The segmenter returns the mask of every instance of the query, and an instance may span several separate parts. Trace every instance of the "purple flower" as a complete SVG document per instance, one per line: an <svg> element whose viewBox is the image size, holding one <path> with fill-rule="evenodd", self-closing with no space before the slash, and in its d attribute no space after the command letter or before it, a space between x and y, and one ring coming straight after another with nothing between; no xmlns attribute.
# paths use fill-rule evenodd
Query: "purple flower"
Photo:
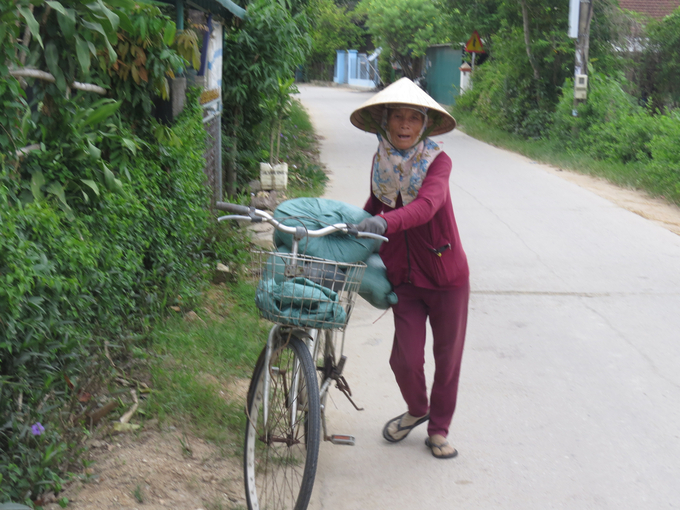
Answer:
<svg viewBox="0 0 680 510"><path fill-rule="evenodd" d="M45 429L41 423L40 422L36 422L36 423L32 425L31 430L33 435L36 436L42 435L45 431Z"/></svg>

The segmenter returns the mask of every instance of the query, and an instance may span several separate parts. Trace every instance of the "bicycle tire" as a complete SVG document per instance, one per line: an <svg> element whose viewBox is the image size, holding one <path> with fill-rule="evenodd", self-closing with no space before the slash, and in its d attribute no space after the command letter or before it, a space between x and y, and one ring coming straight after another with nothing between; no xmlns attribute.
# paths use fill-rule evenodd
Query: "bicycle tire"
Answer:
<svg viewBox="0 0 680 510"><path fill-rule="evenodd" d="M263 407L265 373L265 348L261 353L252 376L247 402L247 418L244 451L244 477L248 510L305 510L309 503L316 473L320 438L320 407L316 371L310 354L304 342L295 335L279 335L275 337L272 353L267 425L264 424ZM297 376L299 390L293 395L294 381ZM295 419L291 421L293 403L297 406Z"/></svg>

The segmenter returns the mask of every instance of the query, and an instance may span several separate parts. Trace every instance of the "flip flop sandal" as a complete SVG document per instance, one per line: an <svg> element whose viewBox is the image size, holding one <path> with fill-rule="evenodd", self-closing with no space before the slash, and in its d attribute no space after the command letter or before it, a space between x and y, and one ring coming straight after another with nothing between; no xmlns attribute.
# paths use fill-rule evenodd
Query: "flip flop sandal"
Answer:
<svg viewBox="0 0 680 510"><path fill-rule="evenodd" d="M404 439L410 432L413 429L419 425L429 420L430 415L428 414L419 419L410 426L401 426L401 421L407 413L402 414L388 421L384 427L383 432L383 437L389 442L398 442ZM398 422L397 432L408 431L401 438L396 439L389 433L388 429L393 422Z"/></svg>
<svg viewBox="0 0 680 510"><path fill-rule="evenodd" d="M456 457L458 455L458 451L455 448L452 453L448 454L443 454L439 455L435 454L434 448L439 448L440 452L443 447L449 446L448 440L440 444L435 444L430 442L429 438L425 438L425 445L431 449L432 454L435 458L442 459L448 459Z"/></svg>

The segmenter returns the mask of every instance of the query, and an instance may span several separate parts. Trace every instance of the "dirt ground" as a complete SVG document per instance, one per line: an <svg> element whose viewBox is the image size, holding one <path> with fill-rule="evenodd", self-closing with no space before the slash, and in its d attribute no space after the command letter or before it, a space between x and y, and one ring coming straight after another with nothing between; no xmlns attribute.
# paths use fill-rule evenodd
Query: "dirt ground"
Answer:
<svg viewBox="0 0 680 510"><path fill-rule="evenodd" d="M69 498L68 508L75 510L95 509L100 510L118 509L231 510L246 509L240 454L222 452L218 447L195 437L187 436L173 427L162 429L152 419L141 433L120 435L91 440L88 456L92 463L79 479L70 485L59 496ZM620 206L627 209L680 235L680 208L637 191L622 189L601 179L552 168L549 172L594 192ZM59 506L54 502L44 506L50 510L58 510Z"/></svg>
<svg viewBox="0 0 680 510"><path fill-rule="evenodd" d="M643 192L621 188L602 179L555 168L549 168L550 172L591 191L623 208L635 213L675 233L680 236L680 207L670 204L659 198L652 197Z"/></svg>
<svg viewBox="0 0 680 510"><path fill-rule="evenodd" d="M92 463L77 481L68 486L58 497L68 497L69 502L68 509L78 510L148 509L153 510L167 509L182 510L233 510L246 508L242 478L241 458L230 454L224 455L216 446L195 437L189 436L172 427L162 430L153 423L138 435L127 434L92 440L89 444L91 448L87 456ZM61 509L58 504L52 503L43 507L52 510Z"/></svg>

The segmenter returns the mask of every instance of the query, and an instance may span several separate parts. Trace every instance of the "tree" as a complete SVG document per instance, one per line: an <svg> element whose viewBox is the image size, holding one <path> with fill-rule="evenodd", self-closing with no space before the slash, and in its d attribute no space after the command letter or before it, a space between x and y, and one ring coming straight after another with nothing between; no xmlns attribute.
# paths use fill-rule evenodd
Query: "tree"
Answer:
<svg viewBox="0 0 680 510"><path fill-rule="evenodd" d="M453 37L463 41L474 29L479 31L484 40L489 59L475 70L474 93L461 103L473 109L476 114L498 127L532 137L541 136L546 133L566 79L574 75L574 42L567 37L568 15L568 2L561 0L443 0L459 22L455 24ZM614 39L617 31L612 13L615 9L612 0L593 0L593 19L590 35L590 62L596 63L598 70L606 72L619 70L621 58L616 57Z"/></svg>
<svg viewBox="0 0 680 510"><path fill-rule="evenodd" d="M267 115L264 99L278 93L280 80L287 80L294 76L296 68L304 62L310 49L311 40L307 32L308 22L304 12L294 15L282 3L265 0L256 0L248 6L248 20L238 29L231 30L225 39L223 67L224 128L231 149L227 164L227 191L232 196L236 190L236 178L240 165L239 150L248 153L257 152L260 141L256 131Z"/></svg>
<svg viewBox="0 0 680 510"><path fill-rule="evenodd" d="M311 26L310 35L312 42L312 48L307 62L330 64L334 62L337 50L347 50L360 43L361 29L353 22L352 17L347 8L335 4L333 0L310 0L308 11Z"/></svg>
<svg viewBox="0 0 680 510"><path fill-rule="evenodd" d="M500 29L502 25L507 23L514 24L517 18L516 9L505 2L497 0L443 0L444 5L456 21L451 27L451 37L454 42L465 42L475 30L479 33L484 41L486 51L490 52L493 42L493 37Z"/></svg>
<svg viewBox="0 0 680 510"><path fill-rule="evenodd" d="M646 49L647 75L649 83L653 85L652 94L656 93L660 96L657 102L663 104L673 103L677 106L680 100L680 7L672 13L661 20L650 24L648 28L649 43Z"/></svg>
<svg viewBox="0 0 680 510"><path fill-rule="evenodd" d="M449 29L452 19L446 10L435 0L362 0L355 11L366 16L366 23L373 38L375 45L389 48L392 58L400 64L405 76L414 79L420 75L421 67L421 60L430 45L450 42Z"/></svg>

